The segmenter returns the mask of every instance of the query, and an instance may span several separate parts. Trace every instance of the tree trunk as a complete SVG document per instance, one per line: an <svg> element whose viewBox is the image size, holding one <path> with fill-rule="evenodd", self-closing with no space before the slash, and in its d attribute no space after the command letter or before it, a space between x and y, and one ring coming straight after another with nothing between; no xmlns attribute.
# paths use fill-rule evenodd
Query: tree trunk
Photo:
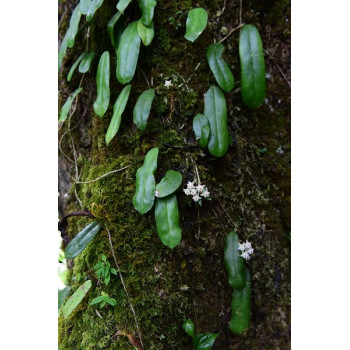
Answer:
<svg viewBox="0 0 350 350"><path fill-rule="evenodd" d="M255 25L259 29L264 47L267 77L267 99L264 105L256 109L244 107L240 93L240 69L238 49L239 29L222 42L225 46L224 56L235 77L235 90L225 94L228 110L228 125L232 143L226 155L216 159L196 143L192 127L192 118L204 108L204 94L210 86L217 85L206 60L206 49L214 40L219 41L240 22L240 1L206 1L200 2L169 0L158 0L154 18L155 38L149 47L142 46L129 100L117 135L107 147L104 139L112 114L112 106L122 88L115 77L116 55L107 33L107 23L116 11L116 1L105 0L88 27L83 15L74 48L67 50L59 76L59 106L81 84L83 91L78 98L74 114L60 127L59 178L59 215L83 209L91 211L103 227L110 230L115 253L140 326L145 350L192 349L192 341L181 328L187 318L193 319L197 333L220 332L213 349L288 349L290 345L290 85L290 1L243 1L242 22ZM74 291L85 278L91 278L93 286L83 301L67 320L59 316L59 349L133 349L126 337L111 337L119 330L132 335L140 342L133 315L119 276L113 276L108 286L98 284L93 268L101 254L105 254L110 263L114 264L106 230L102 230L79 256L69 263L68 283ZM152 147L159 147L158 167L156 173L157 183L169 169L181 171L184 180L183 187L194 179L197 166L201 182L207 186L211 194L211 201L204 201L201 207L192 202L180 189L177 193L182 231L182 242L172 251L162 244L155 229L154 209L144 215L139 214L132 205L136 171L143 163L145 155ZM244 335L236 336L229 331L230 307L232 295L223 261L223 252L226 235L234 229L242 241L250 240L255 251L248 263L252 276L252 316L249 330ZM110 106L103 119L94 114L93 103L96 97L95 79L99 57L107 49L111 54L111 95ZM138 130L132 122L132 111L138 97L150 83L157 92L145 132ZM209 15L208 26L194 44L184 39L187 12L192 7L205 7ZM71 66L83 50L96 51L90 72L83 76L77 70L69 84L65 78ZM59 6L60 27L58 34L61 41L68 27L71 14L78 1L63 1ZM100 309L88 305L102 291L117 299L117 306ZM70 239L90 222L88 217L69 218L67 234ZM126 12L129 22L141 18L137 2L133 0ZM93 180L106 173L128 166L128 168L87 184L75 184ZM165 80L171 80L172 86L164 86Z"/></svg>

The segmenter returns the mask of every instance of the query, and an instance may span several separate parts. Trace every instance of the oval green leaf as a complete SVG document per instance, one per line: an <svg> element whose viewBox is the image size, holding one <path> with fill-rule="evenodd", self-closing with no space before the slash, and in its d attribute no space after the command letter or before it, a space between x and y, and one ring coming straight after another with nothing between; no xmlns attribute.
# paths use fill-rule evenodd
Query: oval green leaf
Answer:
<svg viewBox="0 0 350 350"><path fill-rule="evenodd" d="M74 10L71 17L70 21L69 30L69 35L68 39L67 44L68 47L71 48L74 46L75 38L78 31L80 19L81 17L81 13L79 3Z"/></svg>
<svg viewBox="0 0 350 350"><path fill-rule="evenodd" d="M208 350L212 349L213 346L215 341L219 334L220 333L214 333L216 334L210 333L206 333L208 334L198 334L194 339L194 346L195 350Z"/></svg>
<svg viewBox="0 0 350 350"><path fill-rule="evenodd" d="M86 15L87 14L90 7L93 1L94 0L80 0L80 10L83 15Z"/></svg>
<svg viewBox="0 0 350 350"><path fill-rule="evenodd" d="M137 20L137 28L139 36L140 36L143 43L146 46L150 45L154 37L154 24L152 20L150 27L145 26L141 21L140 19L138 22Z"/></svg>
<svg viewBox="0 0 350 350"><path fill-rule="evenodd" d="M193 338L194 338L194 325L192 321L190 320L186 320L183 325L183 329L187 334Z"/></svg>
<svg viewBox="0 0 350 350"><path fill-rule="evenodd" d="M201 147L207 147L209 139L210 131L210 127L208 119L202 114L198 114L194 117L193 122L193 127L196 139Z"/></svg>
<svg viewBox="0 0 350 350"><path fill-rule="evenodd" d="M89 71L91 64L91 63L93 59L95 54L94 52L90 52L85 55L81 61L79 67L79 72L81 73L85 73Z"/></svg>
<svg viewBox="0 0 350 350"><path fill-rule="evenodd" d="M108 31L112 44L113 45L115 49L117 49L119 44L120 38L122 34L122 25L124 21L120 21L118 20L122 17L122 13L118 11L111 19L108 23L107 26Z"/></svg>
<svg viewBox="0 0 350 350"><path fill-rule="evenodd" d="M155 218L157 231L162 243L171 249L178 245L181 240L182 232L181 232L177 199L175 194L162 198L156 198L155 209Z"/></svg>
<svg viewBox="0 0 350 350"><path fill-rule="evenodd" d="M137 126L140 130L144 130L146 128L147 122L150 112L153 100L155 96L155 90L153 89L149 89L145 91L139 96L139 97L135 105L133 112L133 121Z"/></svg>
<svg viewBox="0 0 350 350"><path fill-rule="evenodd" d="M208 63L211 69L220 88L226 92L228 92L232 90L234 86L234 79L231 71L226 62L222 59L222 55L224 51L224 45L220 43L216 43L211 45L210 45L207 51L207 57Z"/></svg>
<svg viewBox="0 0 350 350"><path fill-rule="evenodd" d="M70 37L70 30L68 29L61 43L61 45L58 52L58 70L59 72L63 61L63 59L66 53L67 49L68 38Z"/></svg>
<svg viewBox="0 0 350 350"><path fill-rule="evenodd" d="M242 290L246 283L246 278L245 273L246 275L244 260L241 256L241 253L239 249L239 239L237 234L232 231L227 236L225 244L224 253L224 259L225 265L228 275L229 284L236 290Z"/></svg>
<svg viewBox="0 0 350 350"><path fill-rule="evenodd" d="M155 0L139 0L139 5L142 12L142 15L141 20L144 25L149 26L150 26L151 23L154 15L154 9L157 3Z"/></svg>
<svg viewBox="0 0 350 350"><path fill-rule="evenodd" d="M202 8L196 8L189 11L188 16L186 22L186 33L184 37L188 40L192 42L194 42L204 30L205 29L207 25L208 15L206 11Z"/></svg>
<svg viewBox="0 0 350 350"><path fill-rule="evenodd" d="M233 334L239 335L245 332L249 327L251 315L251 280L249 271L246 267L245 275L246 283L242 290L235 290L231 304L231 316L229 328Z"/></svg>
<svg viewBox="0 0 350 350"><path fill-rule="evenodd" d="M124 11L130 3L132 1L130 0L119 0L119 1L116 6L117 9L123 14L124 14Z"/></svg>
<svg viewBox="0 0 350 350"><path fill-rule="evenodd" d="M78 65L82 60L85 56L86 54L87 53L83 52L74 63L71 68L67 76L67 81L70 82L73 74L75 70Z"/></svg>
<svg viewBox="0 0 350 350"><path fill-rule="evenodd" d="M161 181L156 185L156 189L155 193L156 197L161 198L165 197L173 193L178 189L182 182L182 175L180 172L172 170L168 170L166 173L165 177L163 177Z"/></svg>
<svg viewBox="0 0 350 350"><path fill-rule="evenodd" d="M115 103L113 111L113 115L108 129L105 138L105 140L107 144L107 146L116 134L118 132L121 120L121 116L125 109L129 96L132 85L130 84L126 86L125 86L119 95Z"/></svg>
<svg viewBox="0 0 350 350"><path fill-rule="evenodd" d="M225 98L223 92L216 86L210 87L205 95L205 101L204 116L208 119L210 127L210 133L208 145L208 149L211 154L217 157L220 157L226 154L228 148L229 142L229 135L227 125L227 108Z"/></svg>
<svg viewBox="0 0 350 350"><path fill-rule="evenodd" d="M97 234L100 231L101 227L97 222L93 222L88 225L73 238L68 244L65 250L65 255L66 259L72 259L79 255L91 241Z"/></svg>
<svg viewBox="0 0 350 350"><path fill-rule="evenodd" d="M136 210L143 214L149 211L152 207L154 202L155 184L155 179L154 174L156 170L157 166L158 148L152 148L147 154L145 158L144 163L137 171L136 176L136 188L135 193L133 197L133 204Z"/></svg>
<svg viewBox="0 0 350 350"><path fill-rule="evenodd" d="M91 280L87 280L84 284L79 287L71 297L70 297L62 308L62 312L64 316L65 319L69 316L80 303L89 290L91 288L92 284Z"/></svg>
<svg viewBox="0 0 350 350"><path fill-rule="evenodd" d="M97 115L101 117L104 115L107 110L109 105L110 95L110 89L109 85L110 75L110 67L109 52L105 51L100 58L96 77L97 91L97 97L94 103L94 110Z"/></svg>
<svg viewBox="0 0 350 350"><path fill-rule="evenodd" d="M137 21L135 21L128 25L128 26L124 31L121 37L117 52L117 64L116 75L119 82L123 84L129 83L132 79L135 73L139 54L141 39L138 33L137 28Z"/></svg>
<svg viewBox="0 0 350 350"><path fill-rule="evenodd" d="M61 307L68 296L71 290L71 288L70 286L66 286L64 289L60 290L58 290L58 309L59 311Z"/></svg>
<svg viewBox="0 0 350 350"><path fill-rule="evenodd" d="M86 21L89 22L91 21L95 13L102 5L104 0L93 0L88 11L86 15Z"/></svg>
<svg viewBox="0 0 350 350"><path fill-rule="evenodd" d="M82 88L78 88L70 95L63 106L61 110L59 121L60 122L64 122L67 118L69 112L71 108L74 98L83 90Z"/></svg>
<svg viewBox="0 0 350 350"><path fill-rule="evenodd" d="M243 101L246 106L253 108L260 106L264 102L266 93L265 66L264 55L260 35L256 27L252 25L245 25L241 31L239 41L239 50L241 69L241 92Z"/></svg>

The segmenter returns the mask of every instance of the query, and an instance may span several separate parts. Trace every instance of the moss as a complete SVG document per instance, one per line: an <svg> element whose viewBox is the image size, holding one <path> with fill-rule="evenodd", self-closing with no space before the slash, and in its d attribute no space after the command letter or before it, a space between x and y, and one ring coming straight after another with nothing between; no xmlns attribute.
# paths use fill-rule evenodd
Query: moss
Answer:
<svg viewBox="0 0 350 350"><path fill-rule="evenodd" d="M78 202L73 200L75 189L84 207L92 211L102 225L110 229L117 258L138 317L146 350L188 350L192 348L191 342L181 329L182 322L187 318L192 318L198 332L220 332L214 349L262 349L289 348L290 341L290 185L290 92L273 61L266 59L267 72L271 74L268 84L268 103L255 111L242 106L239 89L238 32L225 41L225 58L233 69L236 82L236 89L226 96L229 113L228 123L233 143L225 157L217 159L198 147L194 139L192 128L192 116L203 111L203 94L215 81L206 62L205 51L209 44L222 38L221 27L234 28L238 19L238 2L227 2L224 14L217 16L217 11L221 10L222 2L209 0L202 5L209 10L209 26L194 44L183 39L186 12L194 2L159 1L155 14L156 37L149 47L142 47L138 69L132 83L132 93L118 133L107 148L104 138L111 116L111 108L102 119L94 115L92 104L95 94L94 72L84 78L84 88L72 124L81 123L72 132L79 158L78 165L81 181L90 181L113 170L128 166L125 170L107 176L96 182L72 186L71 202L67 202L66 211L78 210ZM93 281L93 286L81 304L68 319L59 318L59 349L133 349L124 337L115 340L112 336L118 329L136 335L134 322L120 279L113 276L108 286L98 284L93 268L102 252L113 263L106 231L102 231L75 260L69 275L70 284L74 290L81 284L73 278L79 273ZM184 183L194 178L194 164L197 164L202 183L207 185L212 195L212 201L205 201L200 209L179 190L178 197L183 235L180 245L171 251L162 245L156 233L153 210L143 216L133 209L132 200L135 188L135 174L148 150L154 147L160 148L156 177L159 181L169 168L182 171ZM232 335L228 329L232 291L227 282L222 255L226 233L233 229L237 230L241 240L248 239L253 242L255 252L249 264L252 273L253 301L251 327L245 335L238 337ZM274 59L288 76L290 62L289 25L284 18L289 16L289 1L271 2L251 1L244 5L243 20L257 25L261 31L264 47L276 48ZM115 11L115 1L106 1L91 24L90 47L101 53L105 50L113 50L107 37L106 24ZM140 68L157 91L146 131L137 130L132 123L132 110L138 95L148 87ZM60 79L61 96L67 96L79 82L79 74L68 85L64 80L72 60L84 45L77 39L76 47L68 52ZM117 306L98 309L101 319L89 303L103 290L118 301ZM91 220L84 218L71 218L68 232L70 239ZM111 74L111 106L122 88ZM126 12L130 19L137 18L139 11L136 1ZM62 148L73 159L72 148L68 138L64 138ZM172 80L173 86L169 88L164 86L164 80ZM169 22L169 17L175 17L175 23ZM65 126L60 131L60 136L67 130ZM96 72L97 60L91 71ZM87 114L81 117L88 104Z"/></svg>

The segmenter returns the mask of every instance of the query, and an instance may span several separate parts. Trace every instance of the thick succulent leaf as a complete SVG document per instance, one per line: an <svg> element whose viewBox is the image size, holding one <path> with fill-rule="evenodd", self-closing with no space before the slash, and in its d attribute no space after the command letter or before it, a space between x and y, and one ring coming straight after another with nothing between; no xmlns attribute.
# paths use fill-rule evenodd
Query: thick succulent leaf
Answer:
<svg viewBox="0 0 350 350"><path fill-rule="evenodd" d="M70 110L75 97L83 90L82 88L78 88L70 95L62 107L60 115L59 122L64 122L67 118L68 114Z"/></svg>
<svg viewBox="0 0 350 350"><path fill-rule="evenodd" d="M215 43L210 45L207 51L207 59L210 67L220 88L226 92L228 92L232 90L234 86L234 79L231 71L226 62L222 59L222 55L224 51L224 45L220 43Z"/></svg>
<svg viewBox="0 0 350 350"><path fill-rule="evenodd" d="M150 112L153 100L155 96L155 90L153 89L149 89L145 91L139 96L139 97L135 105L133 112L133 121L137 126L140 130L144 130L146 128L147 122Z"/></svg>
<svg viewBox="0 0 350 350"><path fill-rule="evenodd" d="M192 321L190 320L186 320L183 325L183 329L187 334L193 338L194 338L194 325Z"/></svg>
<svg viewBox="0 0 350 350"><path fill-rule="evenodd" d="M61 43L61 45L58 52L58 70L59 72L63 61L63 59L66 53L67 49L68 38L70 37L70 29L68 29Z"/></svg>
<svg viewBox="0 0 350 350"><path fill-rule="evenodd" d="M133 197L133 204L136 210L143 214L149 211L152 207L154 202L155 184L155 179L154 174L156 170L157 166L158 148L152 148L147 154L145 158L144 163L137 171L136 176L136 188L135 193Z"/></svg>
<svg viewBox="0 0 350 350"><path fill-rule="evenodd" d="M172 170L168 170L166 173L165 177L163 177L161 181L156 186L156 197L161 198L165 197L175 192L180 186L182 182L182 175L180 172Z"/></svg>
<svg viewBox="0 0 350 350"><path fill-rule="evenodd" d="M139 0L139 5L141 9L142 13L141 22L145 25L149 27L153 19L154 13L154 9L157 3L155 0Z"/></svg>
<svg viewBox="0 0 350 350"><path fill-rule="evenodd" d="M207 147L209 139L210 131L210 127L208 119L202 114L198 114L194 117L193 122L193 127L196 139L201 147Z"/></svg>
<svg viewBox="0 0 350 350"><path fill-rule="evenodd" d="M241 31L239 41L239 50L241 69L241 92L243 101L248 107L255 108L264 103L266 92L265 67L264 55L260 35L256 27L252 25L245 25Z"/></svg>
<svg viewBox="0 0 350 350"><path fill-rule="evenodd" d="M93 1L94 0L80 0L80 10L83 15L86 15L87 14L90 7Z"/></svg>
<svg viewBox="0 0 350 350"><path fill-rule="evenodd" d="M231 316L229 328L233 334L239 335L245 332L249 327L251 315L251 279L249 270L245 267L245 275L246 283L243 289L234 291L233 298L231 304Z"/></svg>
<svg viewBox="0 0 350 350"><path fill-rule="evenodd" d="M116 74L117 78L120 83L125 84L129 83L132 79L135 73L139 54L141 39L138 33L137 28L137 20L128 25L128 27L124 31L121 37L117 52L117 65Z"/></svg>
<svg viewBox="0 0 350 350"><path fill-rule="evenodd" d="M227 108L225 98L223 92L216 86L210 87L205 95L205 103L204 116L208 119L210 127L210 133L208 147L209 152L216 157L220 157L226 154L228 148L229 142L229 135L227 125Z"/></svg>
<svg viewBox="0 0 350 350"><path fill-rule="evenodd" d="M91 63L93 59L95 54L94 52L90 52L85 55L80 63L79 68L79 72L81 73L85 73L89 71L91 64Z"/></svg>
<svg viewBox="0 0 350 350"><path fill-rule="evenodd" d="M86 15L86 20L87 22L91 21L95 13L102 5L104 0L93 0L88 11Z"/></svg>
<svg viewBox="0 0 350 350"><path fill-rule="evenodd" d="M149 27L144 25L140 19L138 22L137 20L137 28L139 36L140 36L143 43L146 46L150 45L154 37L154 25L153 20L151 23Z"/></svg>
<svg viewBox="0 0 350 350"><path fill-rule="evenodd" d="M177 200L176 196L177 195L173 194L163 198L156 198L155 209L155 218L157 231L162 243L172 249L180 243L182 234L180 226L179 214Z"/></svg>
<svg viewBox="0 0 350 350"><path fill-rule="evenodd" d="M61 307L68 296L71 290L71 288L70 286L66 286L64 289L60 290L58 290L58 309L59 311Z"/></svg>
<svg viewBox="0 0 350 350"><path fill-rule="evenodd" d="M119 95L115 103L113 111L113 115L108 129L106 135L105 139L107 144L108 145L110 141L111 141L116 134L118 132L121 120L122 113L124 112L129 96L132 85L130 84L126 86L125 86Z"/></svg>
<svg viewBox="0 0 350 350"><path fill-rule="evenodd" d="M98 223L94 222L88 225L73 238L68 244L65 250L65 258L70 259L74 258L81 253L97 234L100 231L101 227Z"/></svg>
<svg viewBox="0 0 350 350"><path fill-rule="evenodd" d="M117 49L119 44L122 33L122 27L124 23L124 17L123 17L121 12L117 10L117 12L111 19L108 23L107 26L108 31L112 44L113 45L115 49Z"/></svg>
<svg viewBox="0 0 350 350"><path fill-rule="evenodd" d="M68 82L71 81L72 76L75 70L78 65L82 60L85 57L86 53L87 52L83 52L74 63L71 68L67 76L67 80Z"/></svg>
<svg viewBox="0 0 350 350"><path fill-rule="evenodd" d="M208 350L212 349L213 346L216 339L219 334L220 333L214 333L216 334L210 333L206 333L208 334L198 334L194 339L194 346L195 350Z"/></svg>
<svg viewBox="0 0 350 350"><path fill-rule="evenodd" d="M74 46L75 38L78 31L80 19L81 17L80 5L78 4L74 10L71 17L69 27L69 35L67 43L67 45L70 49L71 48Z"/></svg>
<svg viewBox="0 0 350 350"><path fill-rule="evenodd" d="M185 38L190 41L193 42L197 39L202 32L203 32L207 25L208 15L206 11L202 8L196 8L189 11L188 16L186 22L186 31Z"/></svg>
<svg viewBox="0 0 350 350"><path fill-rule="evenodd" d="M65 319L69 316L80 303L89 290L91 288L92 284L91 280L87 280L84 284L79 287L75 292L66 302L62 308L62 312L64 316Z"/></svg>
<svg viewBox="0 0 350 350"><path fill-rule="evenodd" d="M225 265L228 275L229 284L236 290L242 290L246 283L246 275L244 260L241 256L241 251L237 248L239 248L239 240L238 236L235 232L231 231L227 236L225 244L224 253L224 259Z"/></svg>
<svg viewBox="0 0 350 350"><path fill-rule="evenodd" d="M116 7L120 12L124 14L124 10L125 10L132 0L119 0L116 6Z"/></svg>
<svg viewBox="0 0 350 350"><path fill-rule="evenodd" d="M109 52L105 51L100 58L96 77L97 91L97 97L94 103L94 110L97 115L101 117L105 114L109 106L110 94L109 79L110 81L110 65Z"/></svg>

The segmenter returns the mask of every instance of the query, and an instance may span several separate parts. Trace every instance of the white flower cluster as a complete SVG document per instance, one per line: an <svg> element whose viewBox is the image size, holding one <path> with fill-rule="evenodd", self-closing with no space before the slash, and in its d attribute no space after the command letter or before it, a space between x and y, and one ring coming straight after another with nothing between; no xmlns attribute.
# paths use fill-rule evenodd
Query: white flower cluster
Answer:
<svg viewBox="0 0 350 350"><path fill-rule="evenodd" d="M253 254L254 250L252 247L251 243L246 240L246 242L239 244L239 248L238 249L242 252L241 257L245 259L245 260L249 260L250 259L250 255Z"/></svg>
<svg viewBox="0 0 350 350"><path fill-rule="evenodd" d="M206 198L209 197L210 193L207 189L205 185L194 185L194 182L190 182L190 180L187 184L187 188L183 190L186 195L192 195L193 197L192 199L196 202L198 202L202 197Z"/></svg>

